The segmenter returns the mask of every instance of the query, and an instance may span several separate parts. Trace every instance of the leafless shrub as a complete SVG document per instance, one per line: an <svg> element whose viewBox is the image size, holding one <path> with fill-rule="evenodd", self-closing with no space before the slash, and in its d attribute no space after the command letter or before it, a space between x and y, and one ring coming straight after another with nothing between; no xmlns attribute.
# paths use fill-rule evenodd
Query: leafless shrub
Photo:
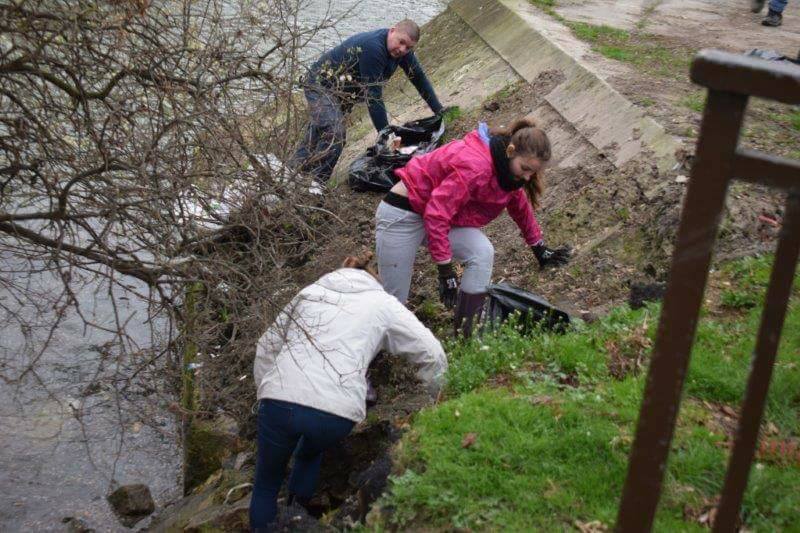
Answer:
<svg viewBox="0 0 800 533"><path fill-rule="evenodd" d="M138 395L172 402L163 374L189 354L204 375L199 410L228 405L232 396L244 404L253 394L253 386L238 379L250 372L255 342L272 315L290 298L291 268L306 261L318 235L334 215L309 180L284 168L305 113L295 89L303 63L297 52L319 31L336 23L331 16L307 28L298 16L304 5L296 0L143 0L97 1L21 0L0 4L0 296L0 315L10 336L0 343L0 377L8 385L53 383L44 371L47 350L64 320L75 321L103 338L94 353L96 369L69 386L68 395L90 394L94 381L103 379L114 391L118 408L135 391ZM79 367L85 354L73 354L68 363Z"/></svg>

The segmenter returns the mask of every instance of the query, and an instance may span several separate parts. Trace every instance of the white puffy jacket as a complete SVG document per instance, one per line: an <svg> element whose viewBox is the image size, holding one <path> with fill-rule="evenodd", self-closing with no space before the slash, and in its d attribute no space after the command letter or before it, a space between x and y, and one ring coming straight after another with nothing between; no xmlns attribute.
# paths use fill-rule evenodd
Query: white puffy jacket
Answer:
<svg viewBox="0 0 800 533"><path fill-rule="evenodd" d="M366 370L379 351L385 350L394 355L404 355L419 366L417 377L432 391L438 390L447 367L447 360L440 342L414 315L393 296L387 293L376 279L363 269L342 268L320 278L317 282L304 288L281 312L257 344L254 372L255 381L258 387L258 399L275 399L308 406L358 422L366 418Z"/></svg>

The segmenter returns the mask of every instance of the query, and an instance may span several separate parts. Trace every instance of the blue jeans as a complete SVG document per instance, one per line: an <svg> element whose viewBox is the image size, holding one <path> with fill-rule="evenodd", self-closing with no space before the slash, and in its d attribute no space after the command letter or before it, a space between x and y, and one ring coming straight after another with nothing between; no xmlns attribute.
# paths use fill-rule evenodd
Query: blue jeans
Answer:
<svg viewBox="0 0 800 533"><path fill-rule="evenodd" d="M327 182L330 178L343 149L346 136L344 113L339 99L334 95L320 87L312 86L305 89L305 94L308 105L310 120L304 136L291 161L291 166L300 171L308 173L323 182Z"/></svg>
<svg viewBox="0 0 800 533"><path fill-rule="evenodd" d="M293 453L295 457L288 488L301 501L310 499L316 487L323 451L332 447L349 434L355 423L348 419L294 403L266 399L260 401L258 416L258 450L254 484L250 507L250 528L265 531L277 518L277 497L283 482L287 465Z"/></svg>
<svg viewBox="0 0 800 533"><path fill-rule="evenodd" d="M770 0L769 5L770 10L778 13L782 13L786 6L789 0Z"/></svg>

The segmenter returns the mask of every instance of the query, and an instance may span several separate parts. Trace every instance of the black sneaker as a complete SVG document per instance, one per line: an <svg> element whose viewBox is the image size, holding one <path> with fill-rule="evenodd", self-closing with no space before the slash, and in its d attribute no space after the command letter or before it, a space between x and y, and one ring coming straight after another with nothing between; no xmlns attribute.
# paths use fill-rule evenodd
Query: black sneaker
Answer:
<svg viewBox="0 0 800 533"><path fill-rule="evenodd" d="M763 8L765 4L765 0L751 0L751 11L754 13L760 13Z"/></svg>
<svg viewBox="0 0 800 533"><path fill-rule="evenodd" d="M771 10L769 10L768 14L762 21L762 26L777 27L782 24L782 14Z"/></svg>

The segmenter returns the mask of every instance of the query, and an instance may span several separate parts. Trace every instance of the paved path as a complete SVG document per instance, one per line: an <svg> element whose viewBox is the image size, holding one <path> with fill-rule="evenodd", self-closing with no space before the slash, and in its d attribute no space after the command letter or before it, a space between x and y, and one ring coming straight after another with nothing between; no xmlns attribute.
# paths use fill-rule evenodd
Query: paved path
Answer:
<svg viewBox="0 0 800 533"><path fill-rule="evenodd" d="M731 51L740 52L755 48L776 49L789 56L795 56L800 50L800 0L790 0L784 12L783 26L776 28L763 27L760 23L766 12L766 6L761 14L751 13L749 0L558 0L556 12L569 20L608 25L625 30L642 29L648 33L680 39L693 46L722 48Z"/></svg>

